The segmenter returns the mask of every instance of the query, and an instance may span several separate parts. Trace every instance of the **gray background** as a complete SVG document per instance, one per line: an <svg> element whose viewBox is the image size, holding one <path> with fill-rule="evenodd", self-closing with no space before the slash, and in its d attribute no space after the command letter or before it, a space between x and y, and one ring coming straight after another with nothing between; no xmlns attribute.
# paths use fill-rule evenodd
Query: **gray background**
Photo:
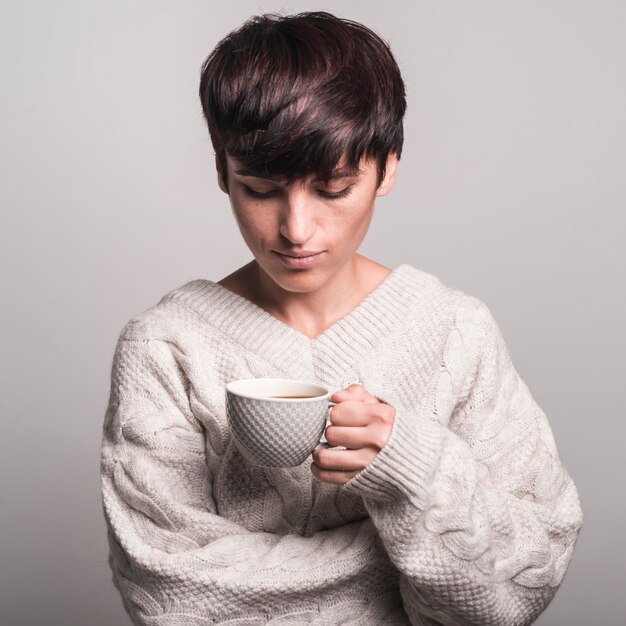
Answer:
<svg viewBox="0 0 626 626"><path fill-rule="evenodd" d="M165 292L197 277L218 280L250 259L224 196L216 186L212 151L196 94L201 63L220 38L253 13L324 8L371 26L390 42L409 88L405 148L395 190L380 202L361 252L390 267L406 261L483 300L494 311L518 369L550 419L562 459L579 488L586 521L562 589L538 623L543 626L624 624L624 571L623 436L624 318L626 163L626 3L593 0L374 2L312 3L116 1L1 2L0 58L2 342L0 556L0 623L8 625L129 625L111 581L99 487L99 447L115 341L126 320L155 303Z"/></svg>

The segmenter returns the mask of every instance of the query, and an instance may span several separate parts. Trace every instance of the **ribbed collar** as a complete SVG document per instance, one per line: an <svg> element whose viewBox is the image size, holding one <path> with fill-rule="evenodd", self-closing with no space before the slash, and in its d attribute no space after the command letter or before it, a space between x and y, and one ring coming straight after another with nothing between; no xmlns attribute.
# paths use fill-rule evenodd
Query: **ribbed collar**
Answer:
<svg viewBox="0 0 626 626"><path fill-rule="evenodd" d="M312 364L322 369L329 378L343 371L367 353L406 318L411 306L426 284L431 283L434 277L407 264L401 264L392 270L378 286L347 314L313 339L296 330L249 300L210 280L200 279L192 281L165 295L160 301L173 300L194 311L211 326L221 331L248 350L277 365L281 370L300 374L311 369Z"/></svg>

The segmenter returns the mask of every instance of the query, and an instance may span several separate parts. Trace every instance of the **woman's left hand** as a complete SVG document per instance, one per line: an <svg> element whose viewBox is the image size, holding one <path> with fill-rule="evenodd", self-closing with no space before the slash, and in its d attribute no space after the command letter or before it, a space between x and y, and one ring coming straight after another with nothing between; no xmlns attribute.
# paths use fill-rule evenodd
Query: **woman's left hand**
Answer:
<svg viewBox="0 0 626 626"><path fill-rule="evenodd" d="M345 389L332 395L329 400L338 403L330 409L330 425L326 428L325 435L326 439L331 446L343 446L348 449L321 448L314 451L312 457L311 471L320 481L336 484L345 484L367 466L384 446L389 438L395 418L395 408L383 402L368 392L362 385L352 384Z"/></svg>

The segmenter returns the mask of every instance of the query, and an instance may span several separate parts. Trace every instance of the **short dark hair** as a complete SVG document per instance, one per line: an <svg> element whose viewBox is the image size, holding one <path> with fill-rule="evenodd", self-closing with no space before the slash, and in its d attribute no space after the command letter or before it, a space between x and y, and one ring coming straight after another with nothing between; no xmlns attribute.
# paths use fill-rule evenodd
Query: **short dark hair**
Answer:
<svg viewBox="0 0 626 626"><path fill-rule="evenodd" d="M405 89L399 68L386 42L370 29L359 23L319 11L285 16L266 14L253 17L221 40L202 65L199 93L213 146L226 178L226 154L230 155L260 175L285 179L291 181L313 174L327 182L343 157L347 168L356 173L362 158L377 160L379 185L382 180L388 155L394 152L400 159L403 142L403 119L406 108Z"/></svg>

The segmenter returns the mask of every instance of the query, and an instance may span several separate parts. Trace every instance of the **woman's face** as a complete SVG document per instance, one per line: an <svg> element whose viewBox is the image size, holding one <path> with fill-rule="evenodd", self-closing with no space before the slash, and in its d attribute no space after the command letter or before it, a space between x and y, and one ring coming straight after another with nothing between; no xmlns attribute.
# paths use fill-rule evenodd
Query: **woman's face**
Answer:
<svg viewBox="0 0 626 626"><path fill-rule="evenodd" d="M324 184L313 176L287 184L280 180L258 177L247 171L237 160L227 155L227 189L218 171L219 186L229 195L231 206L241 233L258 264L279 286L289 291L311 291L320 287L352 259L366 234L373 214L375 198L387 194L392 188L398 161L396 155L390 155L383 181L378 188L376 161L362 161L360 174L353 175L338 168L329 184ZM289 255L315 255L295 262Z"/></svg>

